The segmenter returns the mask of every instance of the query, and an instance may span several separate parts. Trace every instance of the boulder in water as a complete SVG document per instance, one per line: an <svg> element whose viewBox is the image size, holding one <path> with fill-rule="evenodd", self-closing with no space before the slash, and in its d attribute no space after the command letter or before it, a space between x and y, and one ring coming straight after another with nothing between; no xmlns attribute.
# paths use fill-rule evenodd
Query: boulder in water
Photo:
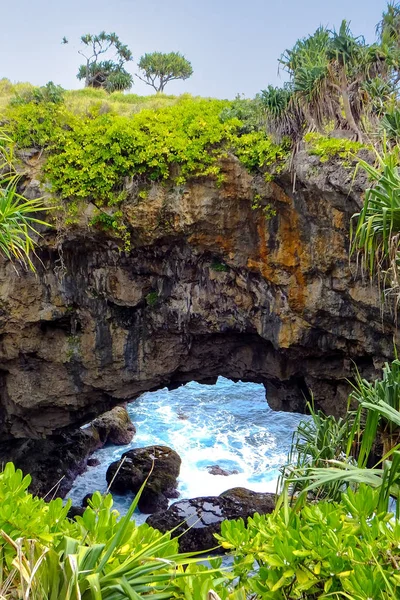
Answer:
<svg viewBox="0 0 400 600"><path fill-rule="evenodd" d="M92 422L92 426L96 429L103 444L108 442L117 445L124 445L129 444L132 440L136 431L134 426L125 407L121 406L117 406L99 417Z"/></svg>
<svg viewBox="0 0 400 600"><path fill-rule="evenodd" d="M240 516L244 518L251 516L256 512L260 514L270 514L275 508L276 495L272 493L266 493L256 492L240 487L235 487L224 492L219 496L232 500L236 505L239 511L244 511Z"/></svg>
<svg viewBox="0 0 400 600"><path fill-rule="evenodd" d="M81 507L72 505L69 510L67 514L67 517L72 520L75 519L76 516L83 516L84 513L86 509L85 507Z"/></svg>
<svg viewBox="0 0 400 600"><path fill-rule="evenodd" d="M238 474L238 470L226 470L221 467L218 465L211 465L207 467L207 470L210 474L215 475L229 476L234 474Z"/></svg>
<svg viewBox="0 0 400 600"><path fill-rule="evenodd" d="M141 512L148 514L168 508L168 498L176 496L177 480L180 470L181 460L178 454L170 448L165 446L151 446L143 448L132 449L122 455L121 459L112 463L108 468L106 475L107 483L111 485L111 491L121 494L130 492L137 493L151 471L149 479L139 501L138 506Z"/></svg>
<svg viewBox="0 0 400 600"><path fill-rule="evenodd" d="M272 512L275 506L275 494L253 492L244 488L234 488L218 496L203 497L180 501L172 504L168 510L151 515L146 522L163 533L177 527L172 534L173 537L179 536L179 546L181 552L204 551L215 548L216 544L214 534L220 532L222 521L227 519L248 518L256 512L263 514Z"/></svg>

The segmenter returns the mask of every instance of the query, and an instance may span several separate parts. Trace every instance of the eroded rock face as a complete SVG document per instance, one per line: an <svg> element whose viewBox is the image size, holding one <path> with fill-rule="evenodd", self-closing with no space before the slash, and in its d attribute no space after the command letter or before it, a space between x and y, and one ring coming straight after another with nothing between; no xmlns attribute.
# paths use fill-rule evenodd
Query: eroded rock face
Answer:
<svg viewBox="0 0 400 600"><path fill-rule="evenodd" d="M353 360L365 376L373 376L384 360L392 357L393 327L388 317L381 321L379 292L367 282L354 279L348 256L350 216L358 210L366 183L360 171L352 185L352 171L334 164L318 165L318 158L299 153L295 162L296 183L285 173L278 181L266 183L261 176L253 177L232 157L223 164L225 180L220 188L211 179L197 179L179 187L153 185L145 201L132 195L121 207L132 231L132 248L128 255L119 251L115 240L87 225L93 207L88 206L80 224L63 232L45 234L36 275L19 271L3 259L0 265L0 434L3 445L15 438L38 438L81 425L123 401L164 386L172 388L188 381L214 382L218 376L262 383L268 388L268 400L272 408L303 411L306 396L312 389L317 405L334 414L344 410L348 389L345 379L351 374ZM36 181L26 193L38 194ZM252 209L255 196L261 208Z"/></svg>
<svg viewBox="0 0 400 600"><path fill-rule="evenodd" d="M2 464L11 461L26 474L31 474L32 482L29 488L31 493L50 499L54 497L64 497L71 487L73 482L78 475L85 471L89 456L103 445L95 428L89 427L72 433L66 432L43 439L17 439L9 441L3 448L1 454Z"/></svg>
<svg viewBox="0 0 400 600"><path fill-rule="evenodd" d="M172 534L173 538L179 536L179 546L181 552L204 551L212 549L216 546L215 533L220 533L222 520L241 518L246 519L255 513L264 514L272 512L275 506L275 495L267 493L258 493L242 488L233 488L216 497L202 497L186 500L182 500L172 504L166 511L155 513L146 519L148 524L164 533L175 529Z"/></svg>

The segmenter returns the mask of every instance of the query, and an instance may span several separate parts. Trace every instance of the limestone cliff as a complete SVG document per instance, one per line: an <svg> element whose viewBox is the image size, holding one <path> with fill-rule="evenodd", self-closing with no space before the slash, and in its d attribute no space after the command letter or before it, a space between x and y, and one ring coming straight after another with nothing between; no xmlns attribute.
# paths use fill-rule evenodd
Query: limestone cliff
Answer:
<svg viewBox="0 0 400 600"><path fill-rule="evenodd" d="M250 175L233 156L223 162L224 182L219 188L212 179L194 179L180 187L154 184L147 198L141 200L132 188L122 208L132 232L132 250L126 255L112 236L87 225L92 210L89 205L79 225L44 234L36 275L19 270L3 259L0 266L1 322L0 365L0 432L3 443L14 438L35 438L79 426L118 403L164 386L174 387L188 381L213 382L218 375L266 384L269 404L275 409L303 411L306 396L312 391L319 406L334 414L344 408L353 361L368 377L392 354L394 329L388 316L382 321L379 298L376 288L356 277L348 257L350 216L359 208L366 182L360 171L352 184L353 171L333 162L321 166L318 159L300 151L293 166L296 181L286 172L272 182ZM37 181L28 182L26 194L39 194Z"/></svg>

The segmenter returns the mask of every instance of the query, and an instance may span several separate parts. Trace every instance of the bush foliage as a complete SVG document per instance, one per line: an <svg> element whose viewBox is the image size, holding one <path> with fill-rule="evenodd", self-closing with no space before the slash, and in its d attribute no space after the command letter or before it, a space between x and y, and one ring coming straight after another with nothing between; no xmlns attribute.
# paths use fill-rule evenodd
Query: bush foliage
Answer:
<svg viewBox="0 0 400 600"><path fill-rule="evenodd" d="M400 522L392 520L392 515L378 511L379 493L364 485L355 493L350 490L342 496L342 503L335 503L324 501L306 506L299 506L266 515L256 515L248 519L247 528L242 520L223 522L221 534L216 536L223 547L232 551L234 556L233 572L238 579L238 584L247 594L254 593L254 598L266 600L314 599L321 598L364 600L375 598L386 600L399 597L400 589L400 578L398 570L400 539Z"/></svg>
<svg viewBox="0 0 400 600"><path fill-rule="evenodd" d="M91 105L88 111L82 114L75 114L64 105L51 102L14 103L7 111L11 131L20 147L47 148L48 155L45 172L55 192L65 199L94 199L98 202L107 203L115 202L123 189L124 178L139 176L151 181L165 181L171 178L175 184L183 184L189 177L214 176L220 181L219 159L229 152L233 152L249 170L262 170L285 161L288 154L287 148L274 144L262 129L244 133L244 122L234 114L236 106L227 101L183 97L170 106L158 107L152 110L145 108L130 117L117 114L103 103ZM100 90L89 90L96 93Z"/></svg>

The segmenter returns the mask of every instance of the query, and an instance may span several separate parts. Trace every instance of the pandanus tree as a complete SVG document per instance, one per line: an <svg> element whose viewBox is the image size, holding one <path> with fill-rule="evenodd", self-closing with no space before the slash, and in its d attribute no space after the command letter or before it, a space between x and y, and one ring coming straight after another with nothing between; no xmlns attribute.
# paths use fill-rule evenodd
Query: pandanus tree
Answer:
<svg viewBox="0 0 400 600"><path fill-rule="evenodd" d="M389 2L385 11L383 12L381 20L376 27L376 31L380 40L384 44L400 47L400 3L396 2Z"/></svg>
<svg viewBox="0 0 400 600"><path fill-rule="evenodd" d="M386 11L383 12L381 21L378 24L376 30L381 48L385 56L387 64L391 72L391 80L396 87L400 80L400 3L396 2L390 2L387 7Z"/></svg>
<svg viewBox="0 0 400 600"><path fill-rule="evenodd" d="M192 65L184 56L177 52L164 53L158 52L144 54L140 59L138 65L140 73L136 75L141 81L154 88L157 93L162 93L169 82L175 80L187 80L193 73Z"/></svg>
<svg viewBox="0 0 400 600"><path fill-rule="evenodd" d="M77 78L85 81L85 87L103 88L110 92L129 89L133 83L132 75L126 71L124 67L125 63L132 60L132 54L128 46L122 43L118 36L114 33L107 33L103 31L98 34L86 34L80 37L83 48L77 52L85 58L85 64L81 65L77 74ZM69 41L64 37L62 43L65 44Z"/></svg>
<svg viewBox="0 0 400 600"><path fill-rule="evenodd" d="M370 113L371 97L376 101L379 94L378 80L388 83L390 79L390 68L387 58L387 52L379 45L368 46L363 37L354 37L346 20L342 22L339 30L331 30L321 27L312 35L297 41L293 48L284 52L279 61L281 66L290 76L291 95L285 109L280 103L279 122L291 122L297 125L291 137L298 135L298 120L302 123L301 130L307 129L323 132L328 124L342 130L348 129L355 139L363 139L363 118ZM270 86L262 95L267 114L271 112L271 104L277 107L279 93ZM272 123L276 122L276 115L271 114Z"/></svg>

